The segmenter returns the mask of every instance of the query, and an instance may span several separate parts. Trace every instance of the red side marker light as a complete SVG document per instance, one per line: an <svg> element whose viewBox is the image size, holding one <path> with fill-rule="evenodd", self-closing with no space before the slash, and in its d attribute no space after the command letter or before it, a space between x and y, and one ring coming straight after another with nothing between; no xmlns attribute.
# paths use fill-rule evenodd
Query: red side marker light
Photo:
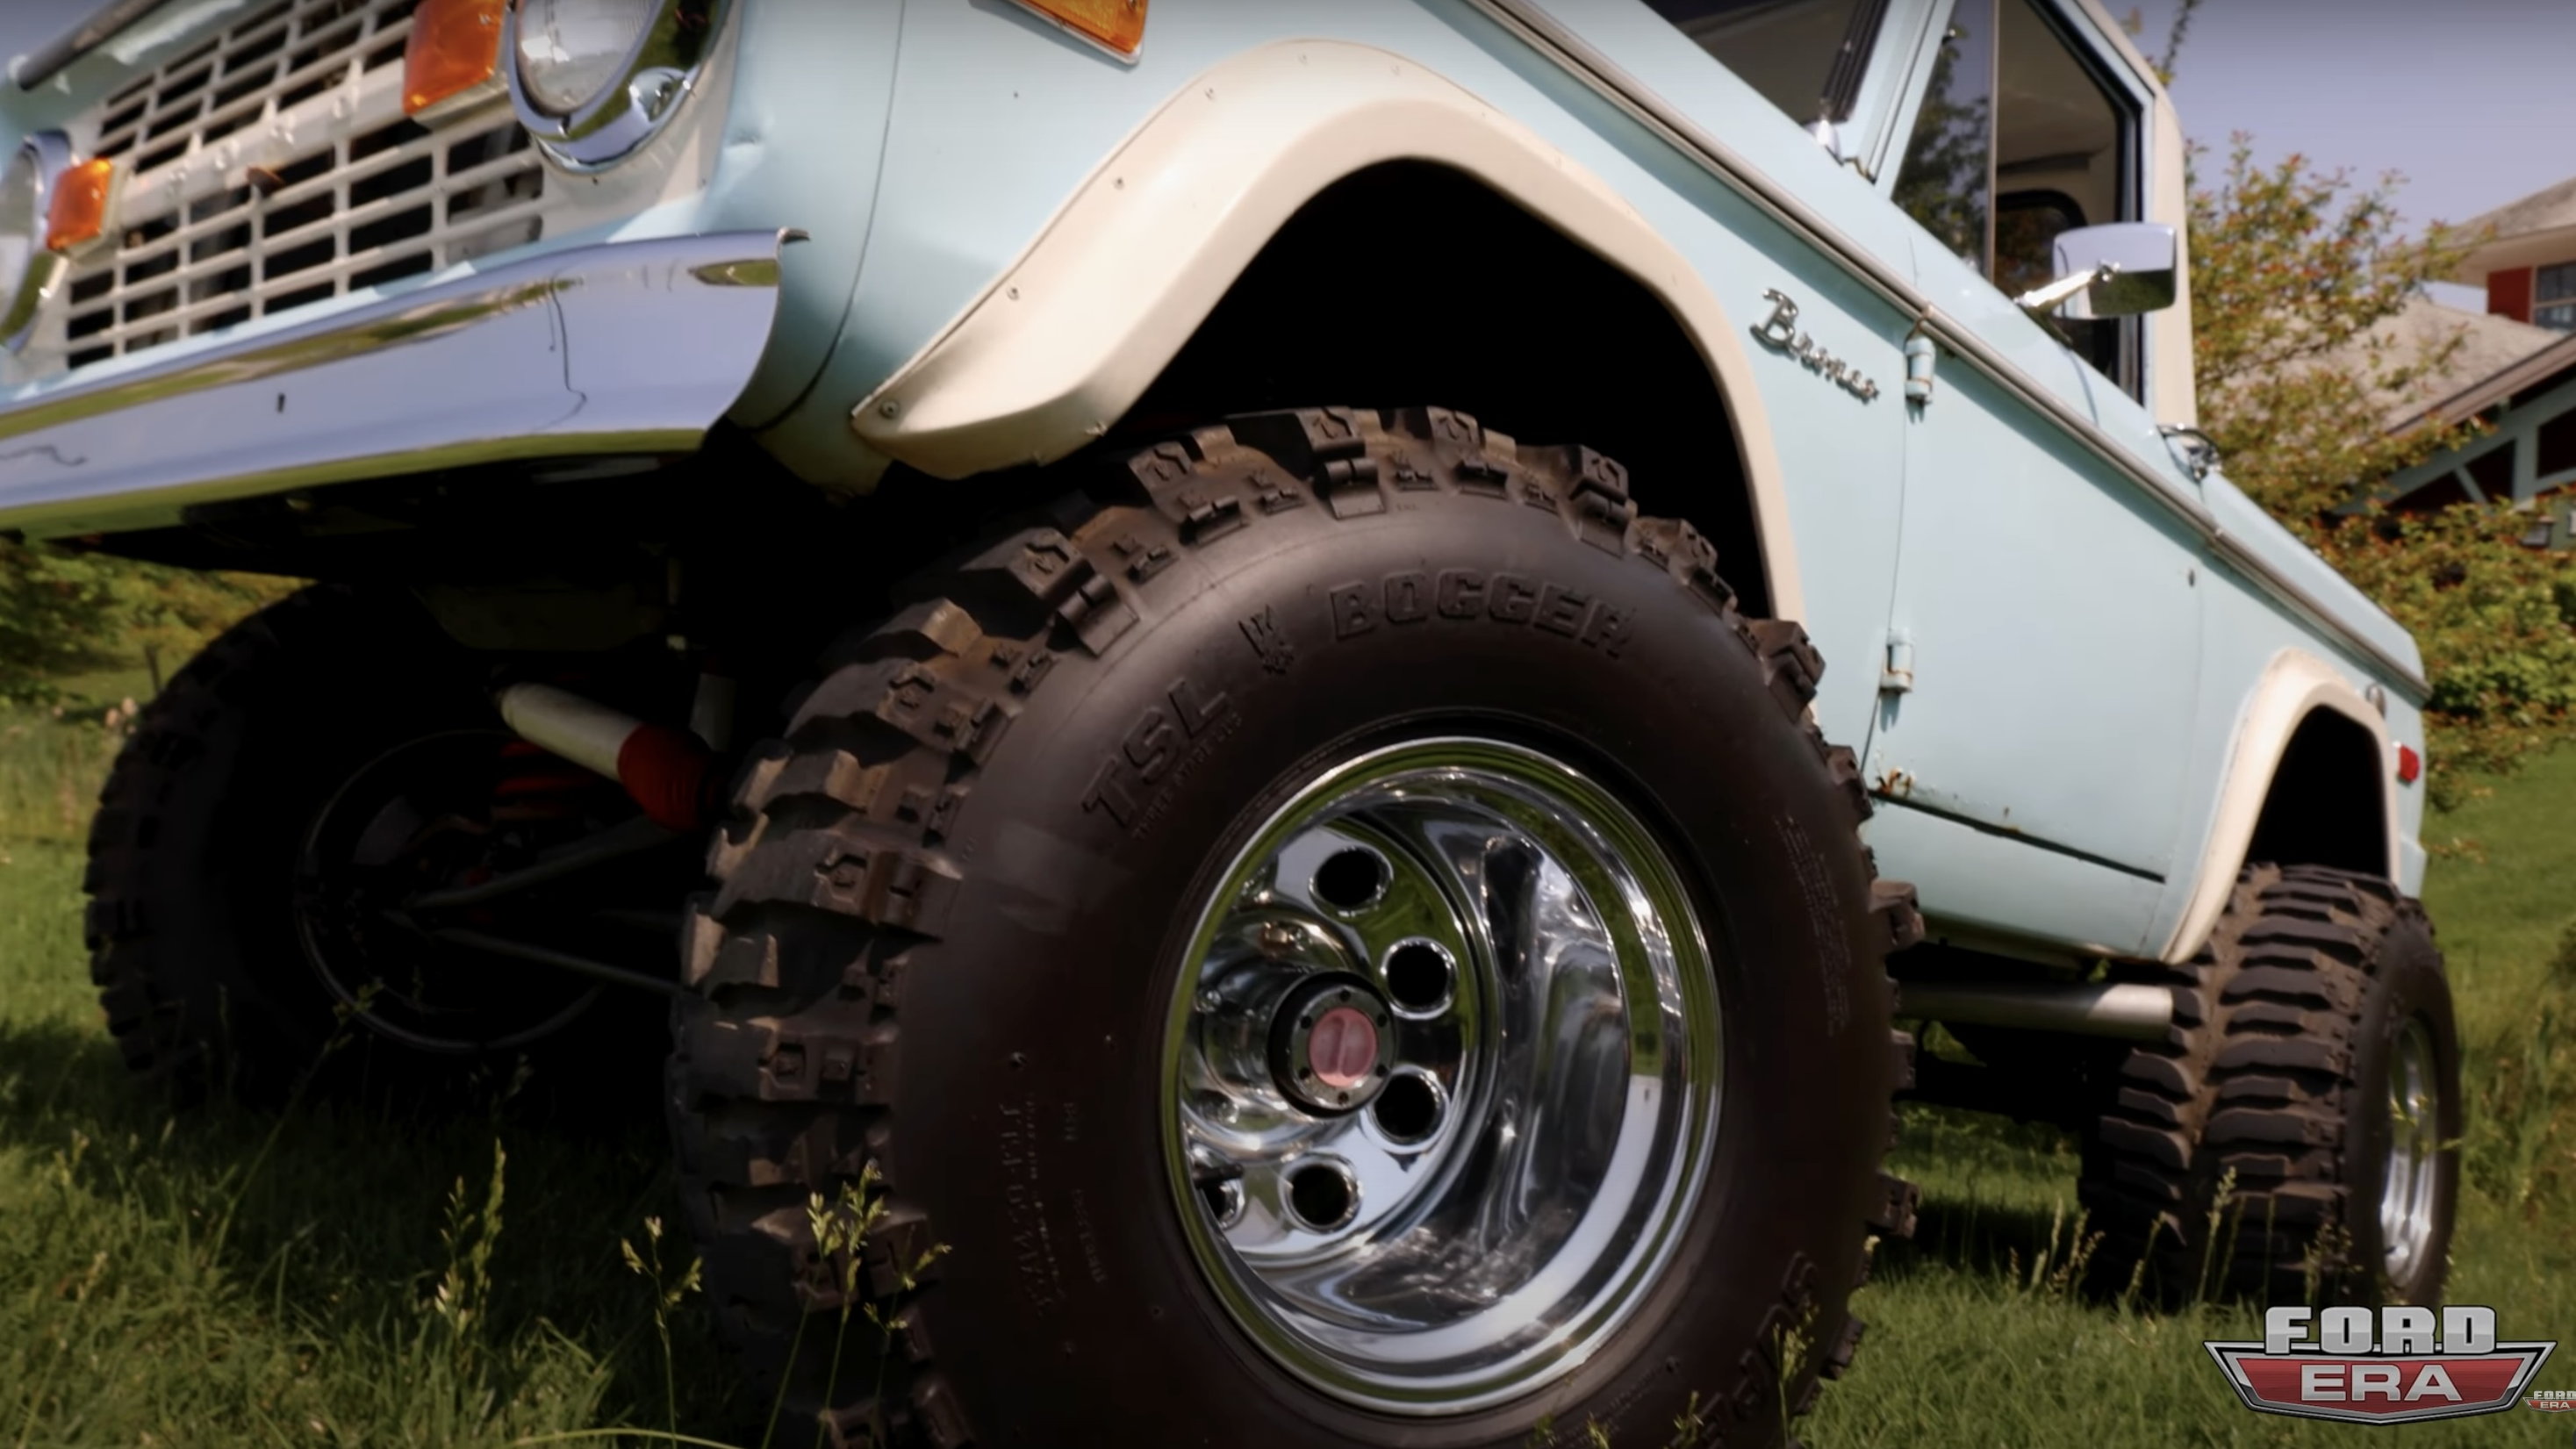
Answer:
<svg viewBox="0 0 2576 1449"><path fill-rule="evenodd" d="M2396 775L2401 783L2411 785L2419 779L2423 772L2423 761L2421 756L2413 747L2402 744L2397 749Z"/></svg>

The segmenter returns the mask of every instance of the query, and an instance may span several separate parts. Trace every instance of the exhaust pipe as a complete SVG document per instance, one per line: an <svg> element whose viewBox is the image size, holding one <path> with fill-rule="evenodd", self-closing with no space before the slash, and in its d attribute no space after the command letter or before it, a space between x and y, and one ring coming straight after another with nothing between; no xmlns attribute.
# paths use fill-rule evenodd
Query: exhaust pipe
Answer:
<svg viewBox="0 0 2576 1449"><path fill-rule="evenodd" d="M2168 988L2142 985L2023 983L1965 984L1899 982L1896 1015L1944 1022L2139 1040L2161 1040L2172 1024L2172 995Z"/></svg>
<svg viewBox="0 0 2576 1449"><path fill-rule="evenodd" d="M618 782L652 821L683 834L705 828L720 812L712 794L722 787L713 752L703 740L685 731L646 722L552 685L526 682L502 688L493 698L503 719L519 736L563 759Z"/></svg>

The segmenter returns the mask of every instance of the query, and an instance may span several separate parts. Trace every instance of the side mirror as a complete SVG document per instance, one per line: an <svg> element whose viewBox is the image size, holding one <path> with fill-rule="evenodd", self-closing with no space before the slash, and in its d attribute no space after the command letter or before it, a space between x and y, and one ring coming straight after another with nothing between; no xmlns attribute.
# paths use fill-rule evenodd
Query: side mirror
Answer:
<svg viewBox="0 0 2576 1449"><path fill-rule="evenodd" d="M2175 227L2160 223L2119 223L2073 229L2057 236L2054 246L2057 280L2014 299L2023 308L2044 314L2059 311L2070 320L2095 320L2147 314L2169 308L2178 301L2180 244Z"/></svg>

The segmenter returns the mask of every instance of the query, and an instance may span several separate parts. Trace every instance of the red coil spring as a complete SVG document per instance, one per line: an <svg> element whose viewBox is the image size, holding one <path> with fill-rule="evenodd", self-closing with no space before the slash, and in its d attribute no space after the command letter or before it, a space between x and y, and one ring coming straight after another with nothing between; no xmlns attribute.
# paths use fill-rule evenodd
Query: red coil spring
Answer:
<svg viewBox="0 0 2576 1449"><path fill-rule="evenodd" d="M618 785L554 755L532 743L515 739L500 746L501 767L493 785L493 822L566 819L580 816L602 792L623 795Z"/></svg>

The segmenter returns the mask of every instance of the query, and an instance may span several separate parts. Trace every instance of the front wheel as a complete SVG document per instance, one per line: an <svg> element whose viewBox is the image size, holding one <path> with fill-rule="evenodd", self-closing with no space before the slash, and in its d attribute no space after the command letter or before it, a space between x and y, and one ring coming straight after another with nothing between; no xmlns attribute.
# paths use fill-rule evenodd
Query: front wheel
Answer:
<svg viewBox="0 0 2576 1449"><path fill-rule="evenodd" d="M697 915L672 1077L674 1127L712 1299L749 1357L851 1442L1521 1446L1543 1422L1663 1443L1683 1421L1738 1442L1768 1443L1858 1337L1844 1310L1871 1233L1906 1226L1910 1192L1879 1173L1897 1067L1882 957L1915 923L1909 891L1871 879L1856 771L1805 722L1818 662L1794 626L1745 622L1688 527L1633 518L1618 466L1581 450L1520 448L1455 414L1319 411L1241 418L1136 456L1104 487L924 578L912 609L843 645L739 791L740 813L713 850L720 888Z"/></svg>

